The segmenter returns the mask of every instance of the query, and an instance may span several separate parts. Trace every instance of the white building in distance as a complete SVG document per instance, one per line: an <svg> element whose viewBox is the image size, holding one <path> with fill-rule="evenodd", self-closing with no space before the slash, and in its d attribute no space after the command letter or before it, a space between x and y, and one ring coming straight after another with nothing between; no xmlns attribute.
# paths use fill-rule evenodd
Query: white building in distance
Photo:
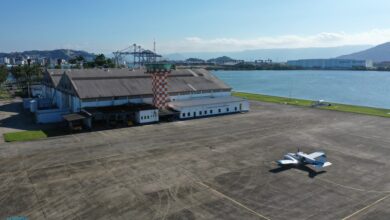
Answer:
<svg viewBox="0 0 390 220"><path fill-rule="evenodd" d="M302 59L300 60L295 60L287 61L287 65L292 66L304 68L319 69L344 69L363 68L372 68L373 66L373 62L369 60L363 60L341 59Z"/></svg>

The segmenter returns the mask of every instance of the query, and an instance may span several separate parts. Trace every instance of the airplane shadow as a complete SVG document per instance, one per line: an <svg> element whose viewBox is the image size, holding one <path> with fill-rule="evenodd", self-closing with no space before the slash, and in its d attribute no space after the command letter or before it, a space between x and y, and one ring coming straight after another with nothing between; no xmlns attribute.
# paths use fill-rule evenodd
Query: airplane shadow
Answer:
<svg viewBox="0 0 390 220"><path fill-rule="evenodd" d="M291 169L296 169L307 172L309 177L311 178L315 178L316 176L327 172L323 170L319 171L314 170L304 165L297 165L299 166L293 165L288 165L286 166L282 166L269 170L269 172L274 173L278 173Z"/></svg>

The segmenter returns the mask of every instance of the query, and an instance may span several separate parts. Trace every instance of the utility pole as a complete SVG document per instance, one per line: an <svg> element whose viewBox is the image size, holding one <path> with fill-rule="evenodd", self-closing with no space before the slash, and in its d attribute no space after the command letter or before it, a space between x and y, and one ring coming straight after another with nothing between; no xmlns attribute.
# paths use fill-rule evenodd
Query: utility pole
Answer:
<svg viewBox="0 0 390 220"><path fill-rule="evenodd" d="M140 44L138 47L139 56L138 57L138 63L140 66L141 67L142 66L141 61L141 49L142 51Z"/></svg>
<svg viewBox="0 0 390 220"><path fill-rule="evenodd" d="M136 61L136 54L137 46L134 42L133 46L134 48L133 63L133 69L135 69Z"/></svg>
<svg viewBox="0 0 390 220"><path fill-rule="evenodd" d="M156 53L156 42L154 38L153 45L153 52Z"/></svg>

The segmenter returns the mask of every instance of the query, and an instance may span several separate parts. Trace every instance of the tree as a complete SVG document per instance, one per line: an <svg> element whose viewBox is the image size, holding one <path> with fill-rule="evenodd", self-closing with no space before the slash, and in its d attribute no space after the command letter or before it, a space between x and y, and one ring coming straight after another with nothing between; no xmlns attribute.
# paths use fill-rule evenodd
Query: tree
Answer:
<svg viewBox="0 0 390 220"><path fill-rule="evenodd" d="M84 64L84 68L95 68L96 67L95 62L91 61L93 62L88 62Z"/></svg>
<svg viewBox="0 0 390 220"><path fill-rule="evenodd" d="M0 84L4 82L7 78L8 74L8 70L6 66L5 65L1 65L3 66L0 66Z"/></svg>
<svg viewBox="0 0 390 220"><path fill-rule="evenodd" d="M113 68L115 67L115 63L113 59L107 58L106 58L104 54L98 54L93 61L87 62L85 58L82 56L78 56L74 57L68 61L70 64L74 64L75 65L74 68L79 68L82 66L85 68L94 68L98 67L102 68Z"/></svg>
<svg viewBox="0 0 390 220"><path fill-rule="evenodd" d="M70 59L69 60L68 62L71 64L76 64L80 65L80 64L85 62L85 58L84 57L80 55L81 56L77 56Z"/></svg>
<svg viewBox="0 0 390 220"><path fill-rule="evenodd" d="M10 71L14 76L17 81L18 87L22 89L23 89L26 94L29 93L29 87L32 83L36 82L40 82L42 80L43 72L43 71L39 64L34 64L30 66L25 65L23 66L13 66Z"/></svg>
<svg viewBox="0 0 390 220"><path fill-rule="evenodd" d="M79 62L85 62L85 58L84 57L80 55L81 56L76 56L76 60Z"/></svg>
<svg viewBox="0 0 390 220"><path fill-rule="evenodd" d="M106 67L109 68L114 68L115 66L115 62L111 59L107 59L106 62Z"/></svg>
<svg viewBox="0 0 390 220"><path fill-rule="evenodd" d="M94 61L95 61L96 66L101 67L105 65L106 64L107 64L106 58L105 58L104 54L101 54L97 55Z"/></svg>
<svg viewBox="0 0 390 220"><path fill-rule="evenodd" d="M71 64L77 64L77 62L76 58L72 58L67 61Z"/></svg>

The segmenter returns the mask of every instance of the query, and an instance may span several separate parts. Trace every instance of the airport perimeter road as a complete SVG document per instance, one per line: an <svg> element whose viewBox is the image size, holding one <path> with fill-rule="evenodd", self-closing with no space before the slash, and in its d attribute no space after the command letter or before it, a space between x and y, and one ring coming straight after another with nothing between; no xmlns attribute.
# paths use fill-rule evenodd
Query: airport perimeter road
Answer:
<svg viewBox="0 0 390 220"><path fill-rule="evenodd" d="M248 113L104 131L87 133L25 143L0 144L0 220L10 216L27 216L31 219L221 219L376 219L390 219L390 120L385 118L257 102L252 102L252 111ZM296 151L297 147L306 152L324 150L333 164L323 172L315 173L306 169L279 169L273 161L281 158L285 153Z"/></svg>

